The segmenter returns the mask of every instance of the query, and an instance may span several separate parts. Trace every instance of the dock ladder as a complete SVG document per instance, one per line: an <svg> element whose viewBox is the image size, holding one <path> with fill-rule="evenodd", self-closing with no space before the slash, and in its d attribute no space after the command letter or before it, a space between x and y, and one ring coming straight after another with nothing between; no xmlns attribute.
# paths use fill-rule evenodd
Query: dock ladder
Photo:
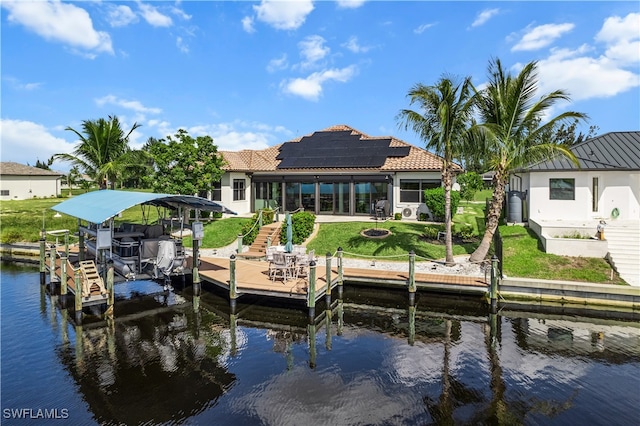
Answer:
<svg viewBox="0 0 640 426"><path fill-rule="evenodd" d="M80 267L82 278L82 296L86 297L90 296L92 292L102 294L106 294L107 292L103 280L98 273L94 260L80 261Z"/></svg>

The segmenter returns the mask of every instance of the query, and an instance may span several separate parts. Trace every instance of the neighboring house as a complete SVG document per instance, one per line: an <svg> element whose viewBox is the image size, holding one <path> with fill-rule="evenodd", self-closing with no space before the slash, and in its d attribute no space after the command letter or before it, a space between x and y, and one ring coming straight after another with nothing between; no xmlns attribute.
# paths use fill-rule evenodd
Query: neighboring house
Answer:
<svg viewBox="0 0 640 426"><path fill-rule="evenodd" d="M508 201L508 208L519 190L524 203L523 214L532 229L538 234L547 252L565 255L599 257L607 256L623 278L632 285L640 285L640 131L627 132L612 132L586 140L570 147L579 162L579 167L564 157L531 165L510 177ZM586 237L595 235L600 221L604 221L604 241L565 238L576 233Z"/></svg>
<svg viewBox="0 0 640 426"><path fill-rule="evenodd" d="M541 221L574 220L579 221L601 219L640 220L640 132L613 132L586 140L570 148L579 161L579 167L564 157L531 165L510 177L509 190L527 191L528 220Z"/></svg>
<svg viewBox="0 0 640 426"><path fill-rule="evenodd" d="M60 195L61 181L62 174L55 172L25 165L13 162L0 162L0 200L4 201L9 200L20 200L38 197L55 197Z"/></svg>
<svg viewBox="0 0 640 426"><path fill-rule="evenodd" d="M368 136L346 125L338 125L262 150L221 151L226 164L223 168L225 172L220 183L213 187L212 194L199 194L220 202L240 214L250 213L266 207L292 211L302 208L315 214L338 215L370 215L375 213L375 204L381 200L388 200L388 214L400 213L407 218L417 218L418 210L424 211L423 190L441 186L441 157L390 136L380 137ZM456 165L456 172L462 172L461 168Z"/></svg>

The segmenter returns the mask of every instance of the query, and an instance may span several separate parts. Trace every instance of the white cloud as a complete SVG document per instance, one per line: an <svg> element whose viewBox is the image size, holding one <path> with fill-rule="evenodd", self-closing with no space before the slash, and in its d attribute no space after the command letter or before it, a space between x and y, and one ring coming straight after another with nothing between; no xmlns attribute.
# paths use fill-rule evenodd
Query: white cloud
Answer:
<svg viewBox="0 0 640 426"><path fill-rule="evenodd" d="M181 9L175 6L174 6L170 9L173 14L179 17L184 20L189 20L193 17L190 15L189 15Z"/></svg>
<svg viewBox="0 0 640 426"><path fill-rule="evenodd" d="M499 13L499 9L495 8L493 9L487 9L480 12L474 21L471 25L471 27L475 27L480 26L484 24L494 16L498 14Z"/></svg>
<svg viewBox="0 0 640 426"><path fill-rule="evenodd" d="M324 45L325 39L318 35L313 35L307 37L298 43L298 45L303 61L301 65L303 69L312 66L329 54L330 48Z"/></svg>
<svg viewBox="0 0 640 426"><path fill-rule="evenodd" d="M31 91L39 88L44 84L39 82L35 83L22 83L19 79L9 76L5 75L1 78L8 83L12 88L16 90L27 91Z"/></svg>
<svg viewBox="0 0 640 426"><path fill-rule="evenodd" d="M103 97L95 99L96 104L99 106L103 106L106 104L115 105L121 107L125 109L131 110L137 113L146 114L144 113L158 114L163 111L159 108L151 108L143 106L139 101L121 99L113 95L107 95Z"/></svg>
<svg viewBox="0 0 640 426"><path fill-rule="evenodd" d="M605 98L615 96L640 85L640 76L617 66L615 62L611 61L606 56L592 57L584 55L588 48L583 47L574 51L566 49L554 49L549 57L538 62L540 93L547 93L559 89L568 91L573 101L595 98Z"/></svg>
<svg viewBox="0 0 640 426"><path fill-rule="evenodd" d="M181 36L178 36L176 39L176 45L180 51L184 53L188 53L189 51L189 47Z"/></svg>
<svg viewBox="0 0 640 426"><path fill-rule="evenodd" d="M305 78L296 78L283 81L281 85L282 90L286 93L301 97L308 100L317 101L322 93L323 89L323 84L329 81L347 82L355 75L357 68L352 65L341 69L330 69L314 73Z"/></svg>
<svg viewBox="0 0 640 426"><path fill-rule="evenodd" d="M365 53L370 50L371 50L372 46L364 46L360 45L357 37L355 36L351 36L347 42L342 44L341 46L353 52L354 53Z"/></svg>
<svg viewBox="0 0 640 426"><path fill-rule="evenodd" d="M293 30L299 28L305 21L307 16L314 8L313 4L311 0L284 1L272 0L262 0L259 6L252 6L257 15L257 19L268 24L277 29L284 30Z"/></svg>
<svg viewBox="0 0 640 426"><path fill-rule="evenodd" d="M248 33L253 33L255 32L254 23L254 18L248 16L243 18L241 22L242 22L243 29Z"/></svg>
<svg viewBox="0 0 640 426"><path fill-rule="evenodd" d="M423 24L418 27L412 31L416 34L421 34L428 29L437 24L434 23L426 23L428 24Z"/></svg>
<svg viewBox="0 0 640 426"><path fill-rule="evenodd" d="M79 49L86 55L90 57L96 56L91 52L105 52L113 54L111 39L108 33L95 30L91 18L86 10L71 4L54 1L17 1L13 2L1 2L1 6L10 11L7 20L11 23L23 25L31 31L48 40L65 44L70 46L74 49Z"/></svg>
<svg viewBox="0 0 640 426"><path fill-rule="evenodd" d="M522 37L518 43L512 47L511 51L523 51L536 50L547 46L553 43L558 38L564 34L573 30L575 24L567 23L561 24L546 24L535 27L529 31Z"/></svg>
<svg viewBox="0 0 640 426"><path fill-rule="evenodd" d="M50 133L49 129L39 124L30 121L6 119L0 119L0 125L2 132L1 146L2 156L2 161L8 161L26 164L34 165L38 159L42 161L48 160L52 155L60 153L71 153L75 144L55 136ZM54 163L54 169L58 170L57 163Z"/></svg>
<svg viewBox="0 0 640 426"><path fill-rule="evenodd" d="M288 68L287 54L283 54L281 57L270 60L268 65L267 66L267 71L271 73Z"/></svg>
<svg viewBox="0 0 640 426"><path fill-rule="evenodd" d="M107 15L109 19L109 22L112 27L121 27L126 26L133 23L138 22L138 18L136 14L131 10L131 8L125 5L109 5Z"/></svg>
<svg viewBox="0 0 640 426"><path fill-rule="evenodd" d="M640 61L640 14L636 13L631 13L623 18L616 16L607 18L604 23L603 26L596 36L595 40L606 44L607 48L605 53L606 57L621 64L629 65L638 64Z"/></svg>
<svg viewBox="0 0 640 426"><path fill-rule="evenodd" d="M367 0L337 0L338 7L348 9L353 9L361 7L365 2Z"/></svg>
<svg viewBox="0 0 640 426"><path fill-rule="evenodd" d="M161 13L156 7L147 4L139 3L138 4L141 14L147 23L155 27L168 27L173 25L172 19L168 16Z"/></svg>
<svg viewBox="0 0 640 426"><path fill-rule="evenodd" d="M610 17L606 19L600 31L595 35L595 40L605 44L603 53L593 46L583 45L576 49L552 49L548 58L542 60L538 62L541 93L547 93L553 90L560 89L568 91L574 101L596 98L610 98L640 86L640 75L637 70L640 65L640 14L632 13L623 18L617 17Z"/></svg>

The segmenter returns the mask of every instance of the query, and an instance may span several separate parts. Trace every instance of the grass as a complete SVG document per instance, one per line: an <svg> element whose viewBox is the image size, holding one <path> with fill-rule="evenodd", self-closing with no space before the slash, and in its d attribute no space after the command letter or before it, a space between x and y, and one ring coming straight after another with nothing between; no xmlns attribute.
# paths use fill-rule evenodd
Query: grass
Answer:
<svg viewBox="0 0 640 426"><path fill-rule="evenodd" d="M611 267L604 259L598 258L575 257L561 256L545 253L536 235L531 229L518 226L501 226L500 230L503 240L503 273L508 276L589 282L619 284L625 284L615 272L611 280Z"/></svg>
<svg viewBox="0 0 640 426"><path fill-rule="evenodd" d="M232 218L218 219L204 224L204 237L201 243L201 247L208 248L218 248L227 246L237 241L237 236L242 233L242 227L253 220L250 218L244 218L230 217ZM192 242L191 237L185 237L183 240L184 247L188 247L192 246Z"/></svg>
<svg viewBox="0 0 640 426"><path fill-rule="evenodd" d="M375 257L382 261L384 257L391 261L395 257L399 260L406 259L409 251L413 250L417 256L429 259L440 259L445 257L445 245L427 243L422 237L426 224L422 223L395 221L388 221L377 225L378 228L388 229L392 234L386 238L374 239L361 236L360 232L366 229L376 227L370 222L321 223L318 235L307 244L307 248L315 250L317 255L323 255L327 253L334 253L340 246L350 256ZM475 248L474 244L454 245L454 255L465 254L470 254Z"/></svg>

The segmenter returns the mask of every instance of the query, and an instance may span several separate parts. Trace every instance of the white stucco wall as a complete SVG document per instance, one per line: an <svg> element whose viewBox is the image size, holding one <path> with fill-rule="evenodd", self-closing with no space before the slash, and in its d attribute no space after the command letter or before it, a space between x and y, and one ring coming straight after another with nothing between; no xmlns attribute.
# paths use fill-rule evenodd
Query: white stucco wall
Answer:
<svg viewBox="0 0 640 426"><path fill-rule="evenodd" d="M12 200L21 200L33 198L40 198L57 197L60 193L60 177L56 176L17 176L3 175L0 181L0 189L4 191L9 190L9 196L4 195L0 197L1 201Z"/></svg>
<svg viewBox="0 0 640 426"><path fill-rule="evenodd" d="M529 218L540 221L565 220L611 219L612 209L616 208L620 211L619 220L640 219L640 172L594 171L576 172L538 172L523 174L523 190L528 189L527 205L529 212ZM575 200L549 200L549 182L550 178L575 178ZM594 176L598 178L599 193L597 211L592 211L592 180Z"/></svg>
<svg viewBox="0 0 640 426"><path fill-rule="evenodd" d="M244 173L232 172L230 173L225 173L221 179L221 203L228 208L240 215L250 213L251 179ZM236 179L245 179L245 200L233 201L233 181Z"/></svg>
<svg viewBox="0 0 640 426"><path fill-rule="evenodd" d="M417 210L421 203L401 202L400 199L400 180L441 180L442 174L439 172L398 172L394 174L393 185L393 198L394 202L392 206L392 215L396 213L402 213L405 208L411 209L411 214L408 218L403 215L403 218L410 219L417 219ZM454 182L455 184L455 177Z"/></svg>

